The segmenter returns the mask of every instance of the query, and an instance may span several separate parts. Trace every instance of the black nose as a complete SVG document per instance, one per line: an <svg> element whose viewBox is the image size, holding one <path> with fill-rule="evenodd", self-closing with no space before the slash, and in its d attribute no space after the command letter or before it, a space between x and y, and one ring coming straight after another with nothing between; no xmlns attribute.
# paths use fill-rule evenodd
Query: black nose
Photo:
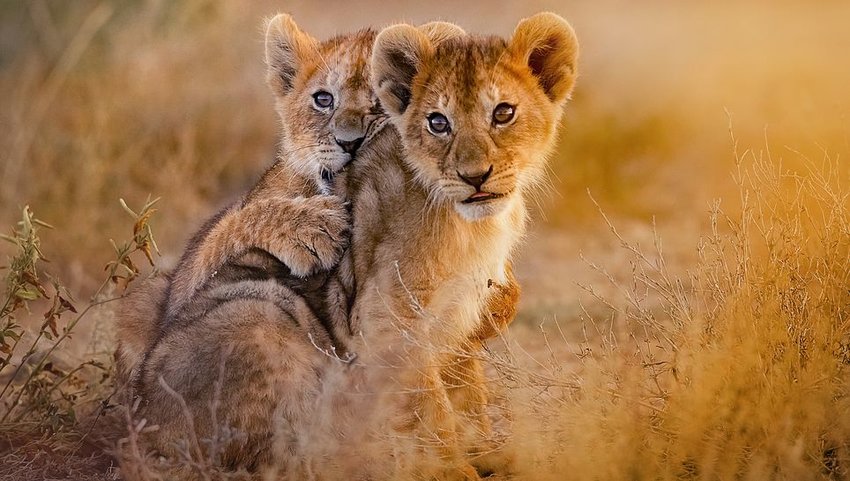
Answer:
<svg viewBox="0 0 850 481"><path fill-rule="evenodd" d="M342 148L344 152L353 155L356 151L362 144L364 139L363 137L348 141L346 141L335 139L336 143Z"/></svg>
<svg viewBox="0 0 850 481"><path fill-rule="evenodd" d="M478 190L489 177L493 170L493 166L491 165L486 172L482 172L471 174L463 174L459 171L457 171L458 176L466 183L474 187Z"/></svg>

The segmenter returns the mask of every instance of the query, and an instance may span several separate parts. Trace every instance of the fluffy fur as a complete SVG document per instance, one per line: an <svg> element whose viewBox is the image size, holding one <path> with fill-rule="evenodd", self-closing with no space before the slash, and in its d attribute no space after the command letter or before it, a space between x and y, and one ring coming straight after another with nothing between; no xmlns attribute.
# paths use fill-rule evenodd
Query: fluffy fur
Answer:
<svg viewBox="0 0 850 481"><path fill-rule="evenodd" d="M375 89L395 128L382 130L348 176L354 219L351 255L355 294L350 320L358 362L330 398L325 404L347 408L336 420L354 419L338 452L331 458L351 457L351 445L373 445L378 432L393 439L393 449L367 463L355 462L348 468L364 479L434 478L441 479L478 479L476 471L463 457L456 418L442 372L479 326L478 318L495 281L505 283L509 274L505 265L526 227L525 194L541 176L547 155L551 152L562 108L574 85L578 45L571 27L558 15L543 13L520 22L511 40L443 32L439 44L428 37L434 32L405 25L392 26L379 33L372 53L372 76ZM477 188L461 180L465 169L482 167L493 171ZM492 113L501 102L514 106L515 114L509 123L496 124ZM446 133L434 133L427 122L435 112L445 116L453 127ZM496 193L482 202L466 202L480 192ZM406 452L410 465L398 462ZM410 450L398 448L407 439ZM421 461L439 459L437 465Z"/></svg>
<svg viewBox="0 0 850 481"><path fill-rule="evenodd" d="M351 199L353 220L352 245L334 277L336 302L352 306L339 337L346 337L343 347L298 290L279 281L289 275L274 256L251 250L219 269L181 317L180 328L165 332L151 351L140 381L140 414L161 427L150 439L151 446L164 454L175 453L188 431L209 440L225 425L245 435L223 447L222 464L256 469L273 461L292 476L331 479L345 475L357 479L394 479L431 476L441 479L479 479L475 469L465 460L454 407L449 398L454 374L443 369L481 333L480 312L514 313L509 309L488 307L488 298L512 280L505 266L525 226L524 194L538 176L554 141L556 124L575 77L575 37L566 22L553 14L542 14L520 23L512 40L465 36L454 26L436 24L418 29L406 25L390 27L377 37L371 61L372 81L395 126L378 131L345 175L345 196ZM465 165L492 164L494 174L479 187L500 195L472 205L463 202L476 193L456 181ZM439 137L428 132L426 117L435 111L443 112L456 127L451 136ZM490 112L500 102L512 102L518 113L510 125L495 127ZM360 445L395 447L367 464L351 450ZM272 82L273 88L286 88L297 83L285 74ZM301 54L303 46L280 50L278 58ZM334 356L344 349L357 355L352 363ZM573 52L554 67L547 58ZM416 462L424 457L439 460L436 467ZM387 435L410 443L380 443ZM208 414L215 399L215 415Z"/></svg>

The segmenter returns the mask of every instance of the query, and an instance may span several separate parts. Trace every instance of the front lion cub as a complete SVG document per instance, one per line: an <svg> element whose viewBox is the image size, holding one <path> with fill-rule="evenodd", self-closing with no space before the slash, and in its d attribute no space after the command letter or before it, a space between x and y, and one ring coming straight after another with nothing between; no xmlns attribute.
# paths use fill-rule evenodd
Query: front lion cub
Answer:
<svg viewBox="0 0 850 481"><path fill-rule="evenodd" d="M475 480L480 478L463 452L462 434L444 370L480 326L479 313L487 306L491 281L504 282L510 277L506 266L528 222L525 198L543 176L548 155L553 151L560 117L576 80L578 42L570 25L556 14L542 13L521 21L510 39L452 33L444 42L434 42L431 32L408 25L389 26L376 37L372 60L372 79L377 94L394 127L381 130L348 174L353 207L352 258L355 292L350 321L360 335L354 347L358 355L356 369L349 370L327 404L346 407L330 426L343 434L345 442L314 454L319 459L351 460L339 469L355 479L410 479ZM372 447L369 463L352 450L351 445Z"/></svg>

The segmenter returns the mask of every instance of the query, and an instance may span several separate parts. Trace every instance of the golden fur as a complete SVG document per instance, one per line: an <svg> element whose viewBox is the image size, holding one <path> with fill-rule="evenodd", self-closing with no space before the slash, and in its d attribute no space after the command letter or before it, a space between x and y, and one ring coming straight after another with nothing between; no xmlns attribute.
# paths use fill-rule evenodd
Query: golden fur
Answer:
<svg viewBox="0 0 850 481"><path fill-rule="evenodd" d="M557 15L543 13L520 22L512 39L467 36L446 26L436 43L433 32L404 25L389 27L378 35L373 51L372 76L376 91L395 128L384 128L348 174L354 221L351 254L342 265L353 270L354 300L349 322L358 359L336 390L325 388L329 400L321 404L346 407L341 414L332 410L338 420L355 419L345 429L343 421L332 425L345 433L346 442L318 457L340 459L352 456L351 446L375 445L375 432L391 438L395 444L382 456L371 453L372 462L352 462L347 469L364 479L434 478L439 479L478 479L476 472L463 458L457 423L442 374L458 350L462 350L480 324L478 317L491 293L492 280L505 285L508 279L507 262L526 226L524 195L539 179L554 142L561 111L576 78L577 42L571 27ZM502 101L514 105L516 114L509 124L495 126L491 114ZM493 172L478 189L459 180L463 172L481 167ZM455 129L443 136L429 131L428 118L435 112L445 115ZM499 195L481 203L466 203L479 189ZM402 452L410 453L409 464L398 463ZM416 460L440 459L436 467ZM398 447L406 438L410 451Z"/></svg>
<svg viewBox="0 0 850 481"><path fill-rule="evenodd" d="M169 292L165 315L166 323L178 316L183 307L216 269L229 259L237 257L251 247L263 249L282 261L298 278L335 266L345 246L348 217L342 199L333 194L333 177L353 159L357 148L345 148L346 143L361 144L382 126L384 116L375 102L369 84L368 57L375 32L366 30L320 43L299 29L289 15L278 15L268 23L266 38L266 60L269 68L268 82L274 92L282 129L282 138L279 160L241 202L222 213L193 239L176 269ZM320 91L332 95L332 105L323 109L314 98Z"/></svg>
<svg viewBox="0 0 850 481"><path fill-rule="evenodd" d="M335 277L338 302L350 302L352 309L341 334L348 334L343 346L298 289L279 280L292 277L271 254L249 250L222 263L217 275L204 280L180 318L179 328L160 332L139 383L142 402L139 413L161 427L150 442L159 452L172 452L180 438L192 430L205 437L215 436L222 422L244 434L244 439L226 446L221 459L226 465L256 468L274 461L290 473L316 472L315 460L333 458L344 474L359 473L363 479L396 479L400 476L435 476L441 479L478 479L476 472L464 459L454 409L464 403L449 400L453 380L464 377L441 368L492 331L482 326L480 312L495 311L493 330L512 319L517 292L508 268L508 259L525 226L524 194L541 175L545 158L552 146L561 109L573 86L577 48L573 31L559 16L542 14L521 22L511 40L467 36L454 27L437 23L419 29L399 24L380 33L371 60L372 82L395 127L379 130L340 180L353 207L352 245ZM356 438L371 446L377 430L415 440L414 445L438 456L442 466L435 470L395 456L366 462L347 443ZM456 179L481 165L492 165L492 174L479 188L497 195L483 202L465 203L478 190ZM443 137L430 134L424 120L435 110L445 113L457 130ZM516 105L516 117L509 125L493 126L490 112L502 100ZM323 423L312 417L317 406L331 406ZM353 362L337 357L344 349L357 355ZM211 400L217 400L217 415L209 416ZM494 292L508 304L489 301ZM144 329L136 329L135 338L145 337Z"/></svg>

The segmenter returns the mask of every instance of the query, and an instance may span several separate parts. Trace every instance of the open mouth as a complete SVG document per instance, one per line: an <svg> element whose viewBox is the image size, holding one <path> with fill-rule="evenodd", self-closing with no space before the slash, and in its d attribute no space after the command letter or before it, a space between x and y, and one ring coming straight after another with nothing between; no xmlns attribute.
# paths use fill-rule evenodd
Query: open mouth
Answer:
<svg viewBox="0 0 850 481"><path fill-rule="evenodd" d="M469 204L488 201L500 198L504 196L504 194L500 194L488 192L476 192L462 202L464 204Z"/></svg>

